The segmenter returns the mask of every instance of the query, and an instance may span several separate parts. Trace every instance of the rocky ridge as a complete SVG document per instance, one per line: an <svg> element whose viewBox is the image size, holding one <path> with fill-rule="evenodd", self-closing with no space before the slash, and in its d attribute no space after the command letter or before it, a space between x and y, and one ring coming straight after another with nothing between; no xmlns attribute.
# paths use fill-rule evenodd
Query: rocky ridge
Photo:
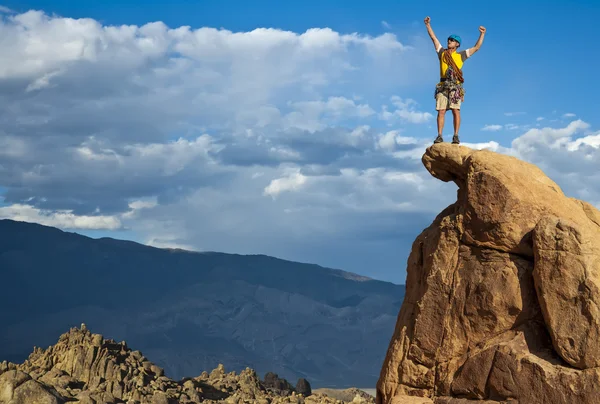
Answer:
<svg viewBox="0 0 600 404"><path fill-rule="evenodd" d="M220 365L209 373L205 371L197 377L189 377L176 381L166 376L163 370L149 360L139 351L130 349L125 342L117 342L90 331L83 323L81 328L72 328L60 337L56 344L45 349L36 347L28 358L21 364L6 362L0 363L0 404L42 403L47 404L77 403L84 404L116 403L141 404L206 403L258 403L265 404L288 403L343 403L347 402L319 393L312 393L309 381L300 378L295 387L273 373L267 373L261 381L255 371L247 368L239 373L225 371L224 365ZM374 403L373 397L358 391L350 401L354 403Z"/></svg>
<svg viewBox="0 0 600 404"><path fill-rule="evenodd" d="M586 202L569 197L537 167L513 157L489 151L442 143L428 148L422 158L423 165L435 177L446 182L453 181L458 186L456 202L444 209L414 241L407 265L406 293L388 349L377 385L376 403L392 404L543 403L597 403L600 384L600 211Z"/></svg>

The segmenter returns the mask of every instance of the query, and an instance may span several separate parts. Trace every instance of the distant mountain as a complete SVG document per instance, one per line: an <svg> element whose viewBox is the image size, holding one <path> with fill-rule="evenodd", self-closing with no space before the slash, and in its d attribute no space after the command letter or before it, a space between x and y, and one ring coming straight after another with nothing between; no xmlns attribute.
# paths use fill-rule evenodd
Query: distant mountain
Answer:
<svg viewBox="0 0 600 404"><path fill-rule="evenodd" d="M370 279L351 273L259 255L248 256L219 253L201 253L151 247L132 242L107 238L95 239L36 224L0 219L0 275L3 287L0 296L0 360L22 362L35 346L45 347L51 345L63 330L84 322L91 328L100 329L107 338L126 340L166 370L165 374L174 379L216 368L220 362L228 369L239 371L250 366L260 374L271 371L291 380L306 377L314 387L370 387L375 385L404 295L404 286Z"/></svg>

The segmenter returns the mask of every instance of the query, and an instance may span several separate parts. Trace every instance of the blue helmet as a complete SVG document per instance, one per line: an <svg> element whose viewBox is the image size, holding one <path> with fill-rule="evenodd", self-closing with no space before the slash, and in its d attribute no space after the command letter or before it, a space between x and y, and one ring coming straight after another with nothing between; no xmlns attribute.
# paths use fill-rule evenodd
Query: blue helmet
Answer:
<svg viewBox="0 0 600 404"><path fill-rule="evenodd" d="M453 34L448 37L448 39L452 39L458 42L459 46L461 45L461 40L460 36L456 35Z"/></svg>

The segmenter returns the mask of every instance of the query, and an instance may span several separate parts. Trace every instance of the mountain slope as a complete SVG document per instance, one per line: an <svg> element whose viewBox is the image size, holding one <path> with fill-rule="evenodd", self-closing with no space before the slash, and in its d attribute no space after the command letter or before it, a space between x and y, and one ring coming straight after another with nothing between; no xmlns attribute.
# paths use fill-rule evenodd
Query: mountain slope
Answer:
<svg viewBox="0 0 600 404"><path fill-rule="evenodd" d="M111 239L94 239L36 224L3 220L0 224L0 274L6 287L0 298L0 360L22 361L34 346L48 346L63 329L85 322L91 327L102 329L105 336L135 344L144 354L151 355L170 377L176 378L214 368L220 363L233 370L251 367L260 372L273 371L288 379L307 378L316 386L369 387L375 384L404 294L404 287L314 265L297 263L260 255L248 256L219 253L198 253L154 248L131 242Z"/></svg>

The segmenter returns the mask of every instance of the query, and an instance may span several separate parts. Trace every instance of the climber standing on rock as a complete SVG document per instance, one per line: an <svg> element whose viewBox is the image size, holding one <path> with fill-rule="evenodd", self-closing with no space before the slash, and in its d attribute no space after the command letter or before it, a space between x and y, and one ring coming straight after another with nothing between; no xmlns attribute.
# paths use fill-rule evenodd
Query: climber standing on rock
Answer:
<svg viewBox="0 0 600 404"><path fill-rule="evenodd" d="M463 86L464 80L462 70L463 63L475 53L479 50L483 42L486 28L482 26L479 27L480 35L474 47L473 47L457 53L457 49L461 46L461 38L457 35L450 35L447 40L447 49L444 49L432 30L430 23L430 18L428 15L424 21L429 35L433 41L440 63L440 81L436 86L435 93L437 116L437 123L438 135L434 143L444 142L442 134L445 120L445 114L447 109L451 109L453 114L454 133L452 143L459 144L460 112L461 103L464 101L464 96L465 92Z"/></svg>

